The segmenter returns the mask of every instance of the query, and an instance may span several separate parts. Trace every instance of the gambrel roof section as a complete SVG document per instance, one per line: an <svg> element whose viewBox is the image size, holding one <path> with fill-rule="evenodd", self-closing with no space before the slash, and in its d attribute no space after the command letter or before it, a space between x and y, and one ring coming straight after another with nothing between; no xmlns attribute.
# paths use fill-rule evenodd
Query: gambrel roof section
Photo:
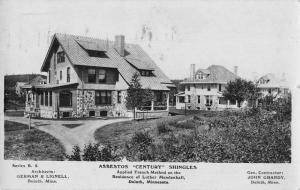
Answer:
<svg viewBox="0 0 300 190"><path fill-rule="evenodd" d="M155 90L170 90L166 87L175 87L170 80L139 45L125 43L125 55L121 57L114 47L114 42L112 41L93 38L87 37L64 34L55 34L53 38L46 57L41 69L42 72L46 72L48 69L52 50L55 46L59 45L61 46L70 62L75 66L99 67L112 68L116 68L127 83L130 83L132 77L134 73L140 70L148 70L152 71L154 76L142 76L140 81L144 89L145 88L149 88ZM103 56L90 56L89 51L101 51Z"/></svg>

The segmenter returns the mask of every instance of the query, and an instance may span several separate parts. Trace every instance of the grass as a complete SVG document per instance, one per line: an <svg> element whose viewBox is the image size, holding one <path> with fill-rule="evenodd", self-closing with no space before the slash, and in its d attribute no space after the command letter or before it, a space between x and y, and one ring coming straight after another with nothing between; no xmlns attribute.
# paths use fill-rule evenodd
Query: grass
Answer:
<svg viewBox="0 0 300 190"><path fill-rule="evenodd" d="M64 160L64 154L65 150L61 144L57 139L46 133L37 129L33 128L29 131L27 125L11 121L5 121L4 127L5 129L4 154L4 159L9 160L51 160L55 161L60 160Z"/></svg>
<svg viewBox="0 0 300 190"><path fill-rule="evenodd" d="M165 135L170 135L167 133L172 133L175 135L181 134L185 135L191 133L194 129L194 127L188 128L184 127L180 122L181 121L189 123L194 122L193 115L188 116L178 115L176 116L170 116L163 118L147 120L133 121L129 121L114 123L107 125L96 130L94 135L97 142L105 144L109 143L116 146L123 147L127 141L129 141L136 132L143 132L147 131L155 140L157 142L161 141ZM168 129L164 132L158 130L162 124L168 125ZM205 126L199 126L198 130L203 130ZM196 125L198 123L193 123Z"/></svg>
<svg viewBox="0 0 300 190"><path fill-rule="evenodd" d="M4 115L5 113L5 116L18 117L23 117L24 115L24 111L5 111Z"/></svg>

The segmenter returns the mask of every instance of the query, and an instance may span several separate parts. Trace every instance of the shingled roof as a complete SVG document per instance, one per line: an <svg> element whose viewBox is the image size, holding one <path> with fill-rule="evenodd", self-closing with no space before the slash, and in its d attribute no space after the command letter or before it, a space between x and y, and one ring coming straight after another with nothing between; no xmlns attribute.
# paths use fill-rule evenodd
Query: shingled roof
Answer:
<svg viewBox="0 0 300 190"><path fill-rule="evenodd" d="M289 85L285 78L280 78L274 74L273 73L269 73L259 78L257 82L258 84L258 88L288 88L289 86Z"/></svg>
<svg viewBox="0 0 300 190"><path fill-rule="evenodd" d="M205 69L200 69L196 71L196 73L205 71L206 74L208 74L208 77L204 79L192 79L188 78L183 81L182 84L187 83L185 84L192 83L227 83L236 79L239 77L224 67L219 65L212 65Z"/></svg>
<svg viewBox="0 0 300 190"><path fill-rule="evenodd" d="M51 49L54 41L57 41L64 51L71 63L75 66L103 67L108 68L116 68L127 83L130 83L132 77L134 73L138 71L138 69L145 70L152 70L154 76L150 77L142 76L140 81L144 89L145 88L149 88L153 90L169 90L168 86L174 86L170 80L139 45L125 43L125 56L121 56L114 47L114 42L112 41L93 38L88 37L65 34L55 34L54 36L46 57L41 69L42 72L46 72L49 64L49 58L51 54ZM97 57L89 56L88 51L89 50L103 51L107 57Z"/></svg>

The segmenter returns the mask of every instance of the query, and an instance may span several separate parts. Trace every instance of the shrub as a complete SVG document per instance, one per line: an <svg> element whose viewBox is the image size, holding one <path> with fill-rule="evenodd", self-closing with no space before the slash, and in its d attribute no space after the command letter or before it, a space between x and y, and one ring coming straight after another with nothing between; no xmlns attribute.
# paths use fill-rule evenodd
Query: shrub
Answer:
<svg viewBox="0 0 300 190"><path fill-rule="evenodd" d="M168 124L169 123L163 122L157 124L157 128L158 134L161 134L170 132L171 130Z"/></svg>
<svg viewBox="0 0 300 190"><path fill-rule="evenodd" d="M134 161L149 161L154 159L154 150L155 148L153 142L153 138L146 132L136 132L133 136L130 141L125 144L125 149L123 153L127 160Z"/></svg>
<svg viewBox="0 0 300 190"><path fill-rule="evenodd" d="M119 155L117 154L115 154L115 149L114 149L108 144L109 145L105 145L95 144L90 143L84 147L82 155L81 156L81 151L79 147L77 145L73 147L73 150L72 155L68 155L66 156L69 160L74 161L82 161L80 160L87 161L116 161L120 159Z"/></svg>
<svg viewBox="0 0 300 190"><path fill-rule="evenodd" d="M179 121L172 125L177 128L190 129L194 129L195 127L195 123L191 120L182 120L184 121Z"/></svg>
<svg viewBox="0 0 300 190"><path fill-rule="evenodd" d="M81 161L80 151L81 153L81 151L79 146L77 145L73 147L72 155L66 155L67 159L71 161Z"/></svg>

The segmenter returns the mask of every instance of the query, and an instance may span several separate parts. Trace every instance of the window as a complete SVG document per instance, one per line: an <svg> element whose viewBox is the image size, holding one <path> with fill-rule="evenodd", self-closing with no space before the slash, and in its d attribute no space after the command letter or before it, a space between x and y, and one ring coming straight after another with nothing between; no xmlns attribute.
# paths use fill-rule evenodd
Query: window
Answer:
<svg viewBox="0 0 300 190"><path fill-rule="evenodd" d="M209 92L211 90L211 86L212 85L208 84L207 89Z"/></svg>
<svg viewBox="0 0 300 190"><path fill-rule="evenodd" d="M200 104L200 96L198 96L198 104Z"/></svg>
<svg viewBox="0 0 300 190"><path fill-rule="evenodd" d="M187 85L187 91L190 91L190 85Z"/></svg>
<svg viewBox="0 0 300 190"><path fill-rule="evenodd" d="M48 106L48 92L45 92L45 106Z"/></svg>
<svg viewBox="0 0 300 190"><path fill-rule="evenodd" d="M148 70L141 70L140 72L141 76L151 76L152 74L152 72Z"/></svg>
<svg viewBox="0 0 300 190"><path fill-rule="evenodd" d="M105 52L103 51L89 50L87 50L87 54L88 53L90 57L96 57L105 58L109 58Z"/></svg>
<svg viewBox="0 0 300 190"><path fill-rule="evenodd" d="M49 106L52 106L52 91L50 91L49 94Z"/></svg>
<svg viewBox="0 0 300 190"><path fill-rule="evenodd" d="M227 105L228 101L225 97L220 97L219 100L219 104Z"/></svg>
<svg viewBox="0 0 300 190"><path fill-rule="evenodd" d="M62 80L62 71L60 71L60 80Z"/></svg>
<svg viewBox="0 0 300 190"><path fill-rule="evenodd" d="M57 55L57 63L60 63L65 62L65 56L64 52L58 52Z"/></svg>
<svg viewBox="0 0 300 190"><path fill-rule="evenodd" d="M70 67L68 67L67 70L67 82L70 82Z"/></svg>
<svg viewBox="0 0 300 190"><path fill-rule="evenodd" d="M99 71L98 78L99 76L98 82L101 83L105 83L106 81L106 70L103 69L99 69Z"/></svg>
<svg viewBox="0 0 300 190"><path fill-rule="evenodd" d="M206 96L206 106L211 106L213 101L212 96Z"/></svg>
<svg viewBox="0 0 300 190"><path fill-rule="evenodd" d="M184 103L184 96L179 96L179 103Z"/></svg>
<svg viewBox="0 0 300 190"><path fill-rule="evenodd" d="M96 91L95 94L96 92L95 97L95 103L96 105L105 104L111 104L111 91Z"/></svg>
<svg viewBox="0 0 300 190"><path fill-rule="evenodd" d="M222 91L222 87L220 83L219 86L219 91Z"/></svg>
<svg viewBox="0 0 300 190"><path fill-rule="evenodd" d="M117 102L120 103L121 103L121 91L118 91L117 94Z"/></svg>
<svg viewBox="0 0 300 190"><path fill-rule="evenodd" d="M186 96L188 97L188 103L190 103L191 99L190 95Z"/></svg>
<svg viewBox="0 0 300 190"><path fill-rule="evenodd" d="M51 81L51 71L49 69L48 74L48 83L52 82Z"/></svg>
<svg viewBox="0 0 300 190"><path fill-rule="evenodd" d="M61 107L71 107L72 105L72 93L68 91L62 91L61 93L60 91L59 98L59 102Z"/></svg>
<svg viewBox="0 0 300 190"><path fill-rule="evenodd" d="M88 69L88 82L91 83L96 83L96 73L95 69Z"/></svg>
<svg viewBox="0 0 300 190"><path fill-rule="evenodd" d="M44 105L44 92L42 92L40 93L41 101L41 105Z"/></svg>
<svg viewBox="0 0 300 190"><path fill-rule="evenodd" d="M162 91L156 91L155 94L157 103L158 102L162 102L163 100L163 95Z"/></svg>

